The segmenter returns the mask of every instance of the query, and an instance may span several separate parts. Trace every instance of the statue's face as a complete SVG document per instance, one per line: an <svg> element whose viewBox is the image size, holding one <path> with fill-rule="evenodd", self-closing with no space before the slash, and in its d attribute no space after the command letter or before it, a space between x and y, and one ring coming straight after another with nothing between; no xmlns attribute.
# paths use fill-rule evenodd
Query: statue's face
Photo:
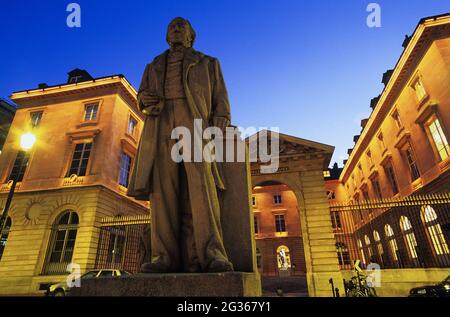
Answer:
<svg viewBox="0 0 450 317"><path fill-rule="evenodd" d="M189 47L191 42L191 36L190 32L189 27L185 21L181 20L175 20L169 25L167 38L171 46L176 45L182 45L186 47Z"/></svg>

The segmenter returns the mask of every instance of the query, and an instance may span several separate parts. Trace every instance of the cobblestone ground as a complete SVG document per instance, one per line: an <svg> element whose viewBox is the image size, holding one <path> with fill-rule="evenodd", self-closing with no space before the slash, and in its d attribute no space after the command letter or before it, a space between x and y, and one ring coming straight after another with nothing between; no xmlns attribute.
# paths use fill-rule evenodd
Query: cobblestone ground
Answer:
<svg viewBox="0 0 450 317"><path fill-rule="evenodd" d="M270 297L275 296L279 296L277 293L277 289L280 288L283 290L283 297L308 297L308 293L306 280L306 276L297 276L293 277L282 277L284 278L276 277L262 277L262 282L263 296L267 296Z"/></svg>

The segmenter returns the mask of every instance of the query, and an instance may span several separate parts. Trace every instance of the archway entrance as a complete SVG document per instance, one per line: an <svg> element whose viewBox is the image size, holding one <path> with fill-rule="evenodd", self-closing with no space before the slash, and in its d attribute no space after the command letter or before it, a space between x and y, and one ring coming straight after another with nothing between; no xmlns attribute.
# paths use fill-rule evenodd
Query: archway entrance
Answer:
<svg viewBox="0 0 450 317"><path fill-rule="evenodd" d="M259 250L261 267L260 271L264 280L272 274L277 278L292 278L303 274L308 296L334 296L329 281L333 278L334 286L343 291L342 276L340 272L335 239L333 231L323 172L328 167L334 148L331 146L283 134L278 133L280 150L278 157L279 165L275 171L269 174L265 173L262 166L267 165L259 161L251 163L251 170L253 191L254 197L259 191L271 193L266 200L268 207L269 223L267 229L255 218L256 243ZM280 273L277 249L285 245L289 251L291 266ZM291 225L287 218L288 211L282 206L284 197L290 197L297 220L296 225ZM275 241L271 247L271 252L267 253L261 245L263 240L262 236L264 231L269 231L272 235L271 239ZM258 210L258 198L253 198L253 211ZM297 237L297 242L282 241L291 237L291 233ZM303 254L303 262L296 258L297 254ZM295 247L303 247L302 253L298 251ZM263 211L259 211L259 216L264 218ZM272 266L268 271L264 268L268 265ZM266 285L263 280L263 290ZM254 212L258 217L258 211Z"/></svg>
<svg viewBox="0 0 450 317"><path fill-rule="evenodd" d="M284 293L288 293L292 296L308 296L308 289L306 279L306 264L300 217L296 195L287 185L274 181L266 181L253 187L252 199L258 268L262 278L263 294L269 296L277 293L277 289L281 288Z"/></svg>

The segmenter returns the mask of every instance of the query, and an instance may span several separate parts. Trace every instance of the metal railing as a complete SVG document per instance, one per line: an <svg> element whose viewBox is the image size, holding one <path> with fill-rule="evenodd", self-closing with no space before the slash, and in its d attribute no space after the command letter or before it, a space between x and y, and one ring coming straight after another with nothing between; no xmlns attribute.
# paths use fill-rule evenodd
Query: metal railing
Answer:
<svg viewBox="0 0 450 317"><path fill-rule="evenodd" d="M95 267L97 269L103 268L124 270L133 273L139 272L140 267L143 262L149 261L150 257L150 216L130 216L132 217L105 218L101 220L99 241L98 246Z"/></svg>
<svg viewBox="0 0 450 317"><path fill-rule="evenodd" d="M450 236L450 193L422 195L409 196L404 198L360 201L352 203L338 203L330 206L333 227L336 240L336 249L341 269L352 269L354 260L360 260L362 268L370 263L376 263L382 268L437 268L450 267L450 254L449 250Z"/></svg>

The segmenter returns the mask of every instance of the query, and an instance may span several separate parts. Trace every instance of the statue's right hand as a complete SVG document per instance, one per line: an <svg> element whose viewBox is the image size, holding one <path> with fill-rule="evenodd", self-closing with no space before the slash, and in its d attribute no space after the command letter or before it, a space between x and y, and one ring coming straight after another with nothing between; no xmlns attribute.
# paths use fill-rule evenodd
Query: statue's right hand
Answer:
<svg viewBox="0 0 450 317"><path fill-rule="evenodd" d="M156 106L160 101L160 97L157 96L144 91L140 97L140 100L144 106L145 107L149 107Z"/></svg>

